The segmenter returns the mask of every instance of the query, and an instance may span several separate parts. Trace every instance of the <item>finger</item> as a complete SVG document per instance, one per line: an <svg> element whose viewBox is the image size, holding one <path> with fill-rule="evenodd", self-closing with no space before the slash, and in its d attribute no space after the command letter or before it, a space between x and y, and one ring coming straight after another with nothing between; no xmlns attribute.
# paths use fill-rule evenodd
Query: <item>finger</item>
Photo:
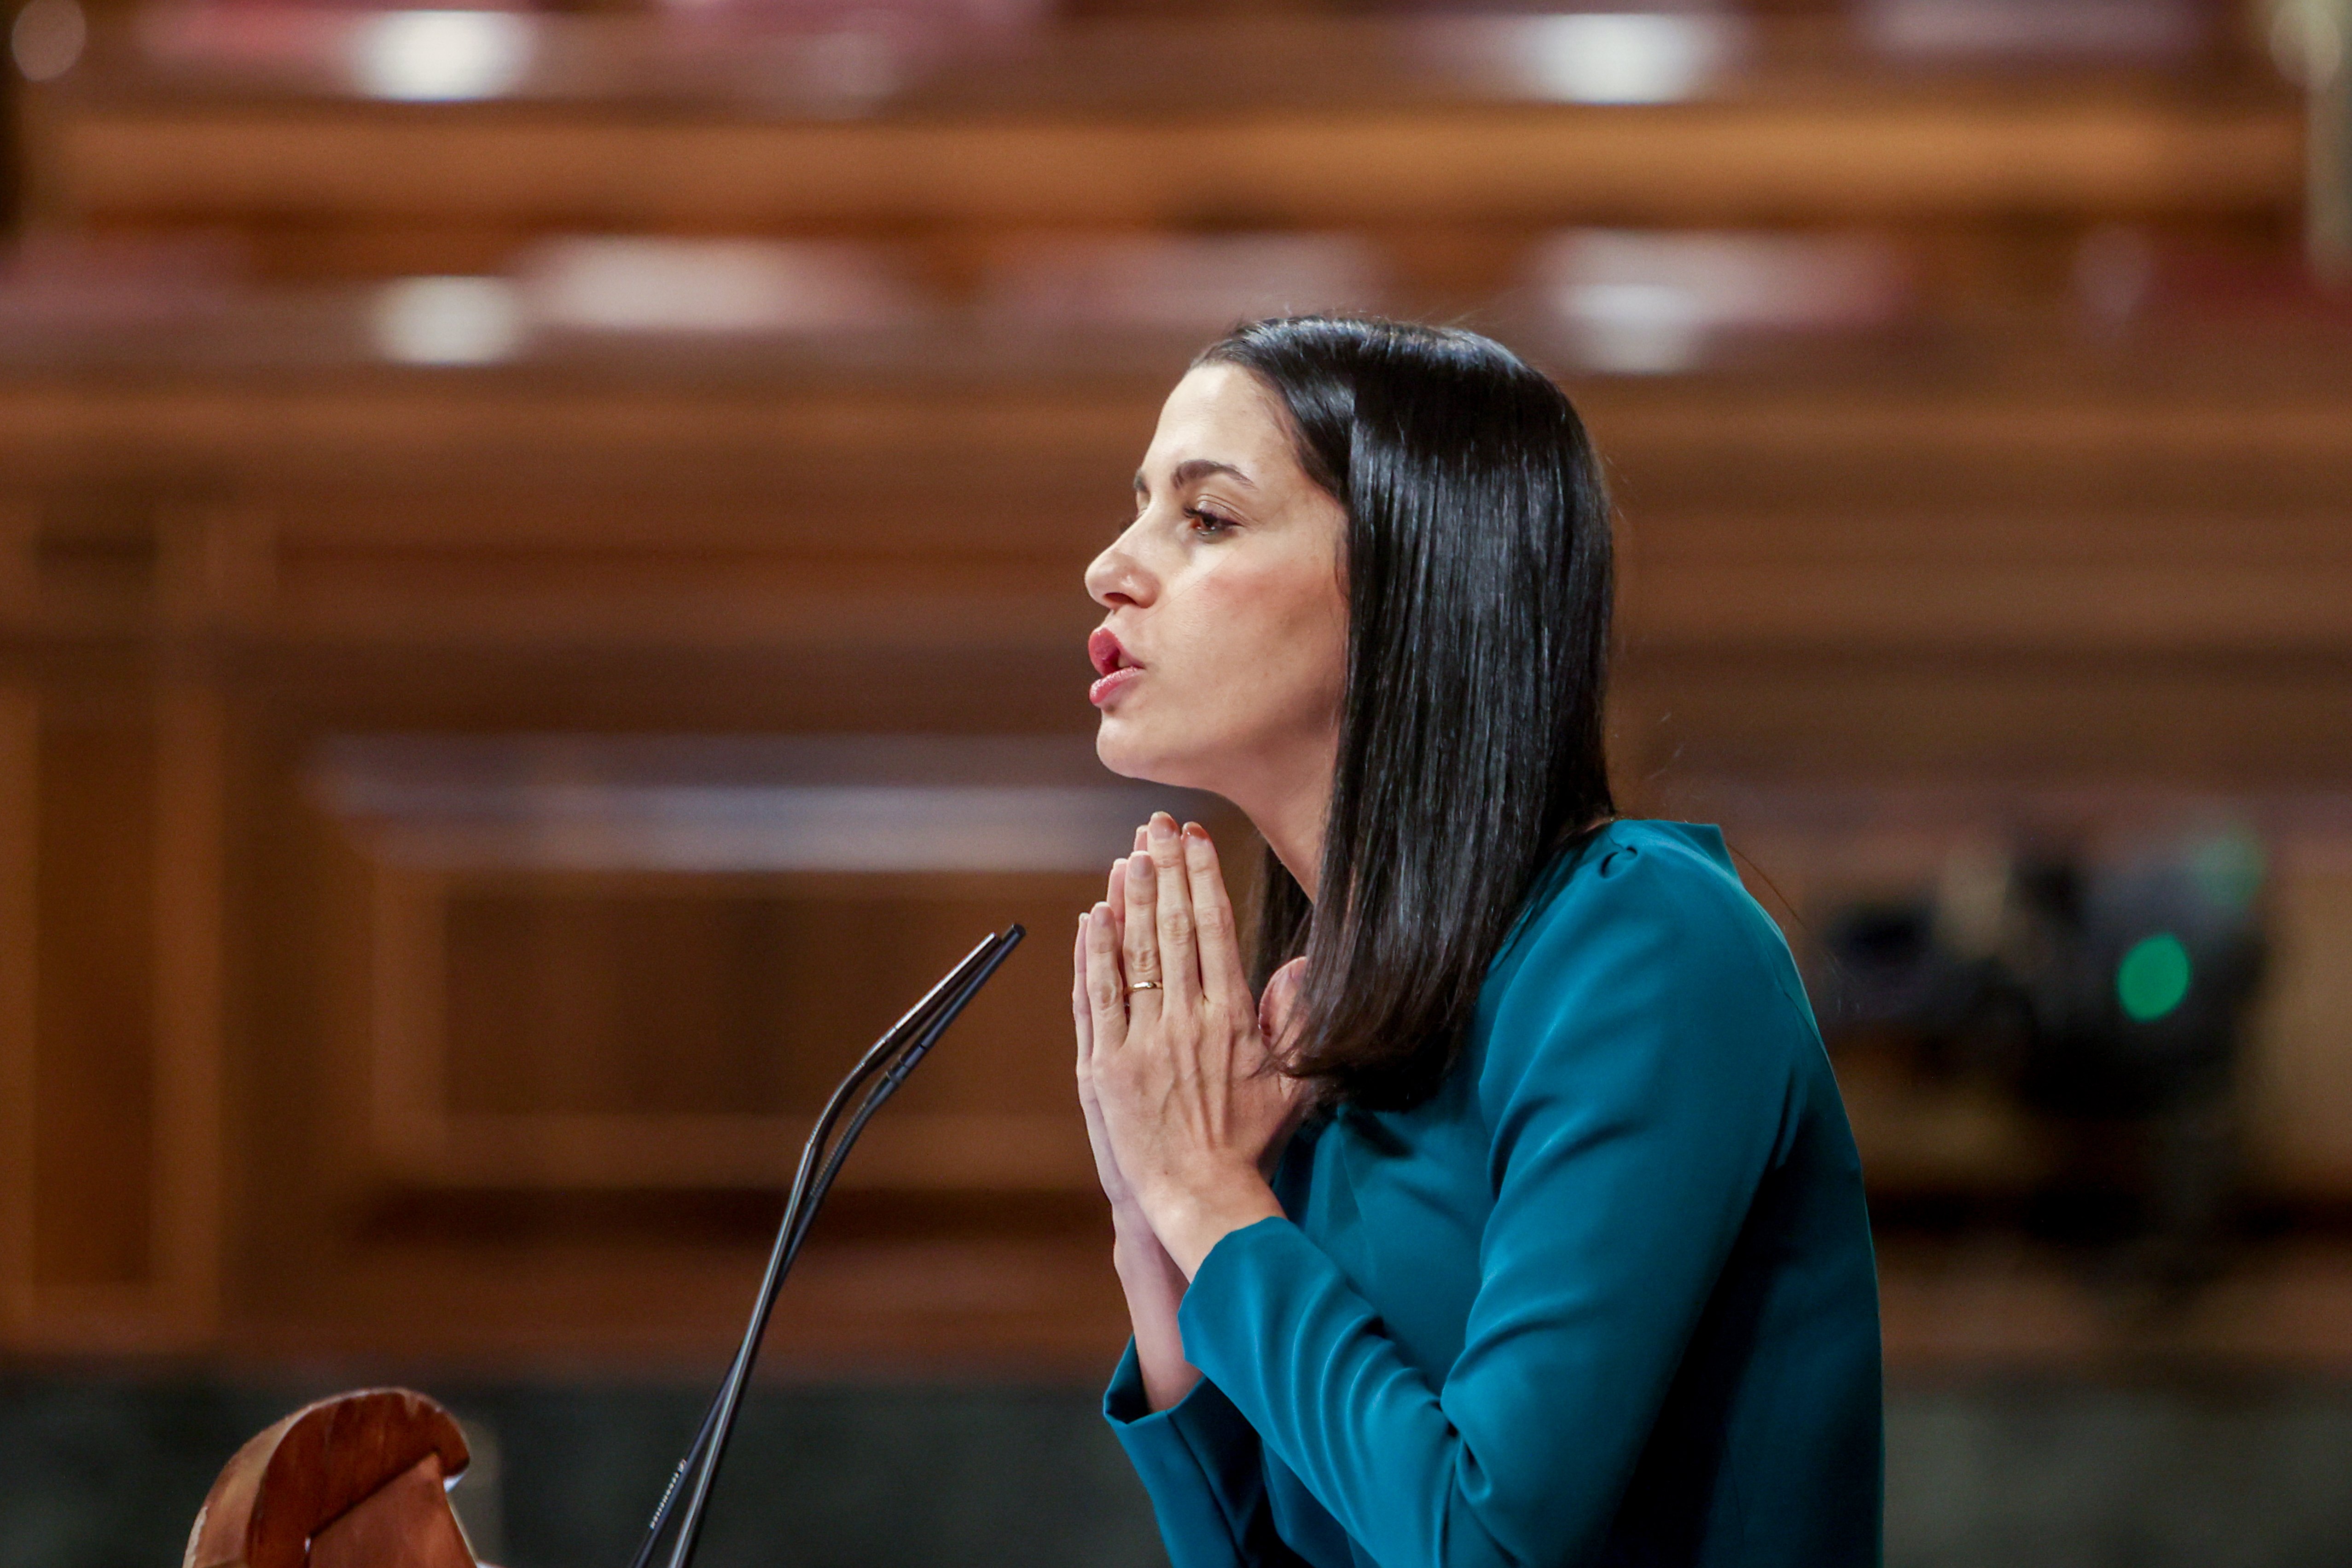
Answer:
<svg viewBox="0 0 2352 1568"><path fill-rule="evenodd" d="M1140 1029L1158 1017L1161 993L1158 986L1141 990L1130 989L1139 983L1149 981L1166 983L1158 949L1155 909L1157 887L1153 863L1148 853L1130 857L1125 882L1126 904L1123 946L1127 1010L1131 1025Z"/></svg>
<svg viewBox="0 0 2352 1568"><path fill-rule="evenodd" d="M1184 862L1190 888L1202 994L1223 1004L1244 1005L1250 986L1240 950L1236 921L1213 841L1198 824L1187 824L1182 834Z"/></svg>
<svg viewBox="0 0 2352 1568"><path fill-rule="evenodd" d="M1125 1044L1128 1024L1118 952L1115 943L1108 904L1097 904L1087 915L1084 936L1087 973L1086 984L1095 1055L1097 1059L1107 1051L1115 1051Z"/></svg>
<svg viewBox="0 0 2352 1568"><path fill-rule="evenodd" d="M1156 932L1167 1006L1189 1008L1198 1004L1202 988L1184 844L1173 818L1165 813L1156 813L1150 822L1148 856L1154 868Z"/></svg>
<svg viewBox="0 0 2352 1568"><path fill-rule="evenodd" d="M1077 1066L1080 1078L1087 1076L1092 1047L1092 1016L1087 990L1087 915L1080 914L1075 934L1072 1002L1076 1042Z"/></svg>
<svg viewBox="0 0 2352 1568"><path fill-rule="evenodd" d="M1123 856L1113 861L1110 890L1107 896L1112 910L1115 929L1123 945L1126 911L1124 883L1129 857ZM1146 847L1146 828L1139 826L1135 832L1131 853L1143 851Z"/></svg>

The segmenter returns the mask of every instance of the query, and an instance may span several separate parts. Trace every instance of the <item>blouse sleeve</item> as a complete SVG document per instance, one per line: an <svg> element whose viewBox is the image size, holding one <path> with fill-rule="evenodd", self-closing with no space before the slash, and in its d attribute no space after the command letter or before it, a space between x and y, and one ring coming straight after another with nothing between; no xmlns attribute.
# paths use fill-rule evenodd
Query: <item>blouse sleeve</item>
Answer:
<svg viewBox="0 0 2352 1568"><path fill-rule="evenodd" d="M1302 1561L1284 1545L1276 1532L1265 1494L1262 1447L1257 1435L1214 1384L1204 1376L1182 1400L1164 1411L1150 1411L1134 1348L1131 1342L1105 1395L1105 1415L1147 1490L1173 1568L1286 1568Z"/></svg>
<svg viewBox="0 0 2352 1568"><path fill-rule="evenodd" d="M1267 1218L1222 1238L1199 1268L1179 1312L1187 1356L1381 1568L1463 1568L1580 1561L1603 1538L1763 1173L1774 1157L1794 1090L1796 1049L1815 1037L1756 923L1764 919L1709 870L1671 863L1671 851L1622 849L1542 914L1497 1002L1476 1091L1491 1133L1492 1207L1480 1244L1480 1278L1460 1355L1440 1384L1406 1360L1366 1298L1291 1222Z"/></svg>

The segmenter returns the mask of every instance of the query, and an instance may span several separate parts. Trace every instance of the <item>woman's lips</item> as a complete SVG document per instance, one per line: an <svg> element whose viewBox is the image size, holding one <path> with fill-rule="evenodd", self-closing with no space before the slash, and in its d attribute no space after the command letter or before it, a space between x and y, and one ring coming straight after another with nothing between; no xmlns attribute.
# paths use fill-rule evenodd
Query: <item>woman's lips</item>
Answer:
<svg viewBox="0 0 2352 1568"><path fill-rule="evenodd" d="M1094 681L1089 689L1089 700L1097 707L1106 707L1144 673L1139 667L1130 666L1116 669Z"/></svg>
<svg viewBox="0 0 2352 1568"><path fill-rule="evenodd" d="M1095 629L1088 638L1088 656L1099 678L1090 686L1089 700L1097 706L1105 706L1142 674L1141 667L1129 658L1116 636L1107 626Z"/></svg>
<svg viewBox="0 0 2352 1568"><path fill-rule="evenodd" d="M1087 647L1089 658L1097 675L1108 675L1134 662L1126 657L1124 648L1114 633L1106 627L1098 627L1089 634Z"/></svg>

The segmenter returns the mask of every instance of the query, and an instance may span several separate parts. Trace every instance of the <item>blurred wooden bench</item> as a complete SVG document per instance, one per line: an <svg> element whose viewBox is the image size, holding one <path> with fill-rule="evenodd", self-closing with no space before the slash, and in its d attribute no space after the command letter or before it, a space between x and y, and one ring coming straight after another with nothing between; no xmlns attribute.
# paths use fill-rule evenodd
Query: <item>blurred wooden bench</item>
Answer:
<svg viewBox="0 0 2352 1568"><path fill-rule="evenodd" d="M1832 26L1751 20L1732 36L1654 42L1666 54L1620 103L1577 67L1591 41L1554 36L1576 18L1207 20L1066 26L850 68L828 37L702 37L625 18L545 17L528 22L534 66L479 102L371 100L341 68L348 40L233 71L194 43L143 56L121 41L32 105L35 190L56 220L116 232L234 232L285 276L499 270L530 237L553 232L850 236L918 241L950 287L995 237L1024 229L1195 231L1339 228L1372 235L1393 252L1415 298L1475 300L1510 279L1525 238L1559 226L1893 225L2004 232L2117 220L2278 226L2300 209L2304 174L2299 102L2272 69L2225 46L2156 62L1921 60L1872 53ZM1657 16L1635 26L1727 28L1738 19Z"/></svg>

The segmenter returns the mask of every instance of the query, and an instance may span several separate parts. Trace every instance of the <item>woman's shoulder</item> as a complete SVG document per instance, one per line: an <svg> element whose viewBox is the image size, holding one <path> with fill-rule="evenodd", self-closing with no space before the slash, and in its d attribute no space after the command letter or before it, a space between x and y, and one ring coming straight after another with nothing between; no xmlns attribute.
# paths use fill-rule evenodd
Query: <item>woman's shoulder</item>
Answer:
<svg viewBox="0 0 2352 1568"><path fill-rule="evenodd" d="M1763 938L1771 947L1782 946L1778 931L1743 886L1720 829L1711 825L1622 817L1607 823L1558 858L1538 879L1514 937L1515 943L1540 945L1563 928L1575 928L1599 919L1613 922L1663 921L1677 925L1685 938L1725 940L1742 946Z"/></svg>
<svg viewBox="0 0 2352 1568"><path fill-rule="evenodd" d="M1488 1011L1528 1016L1530 1010L1571 1007L1583 1016L1612 1016L1639 997L1654 1012L1687 1015L1693 1010L1754 1018L1759 1007L1791 1026L1794 1035L1817 1040L1810 1006L1780 930L1744 888L1720 830L1709 825L1622 818L1601 828L1548 868L1488 978Z"/></svg>

